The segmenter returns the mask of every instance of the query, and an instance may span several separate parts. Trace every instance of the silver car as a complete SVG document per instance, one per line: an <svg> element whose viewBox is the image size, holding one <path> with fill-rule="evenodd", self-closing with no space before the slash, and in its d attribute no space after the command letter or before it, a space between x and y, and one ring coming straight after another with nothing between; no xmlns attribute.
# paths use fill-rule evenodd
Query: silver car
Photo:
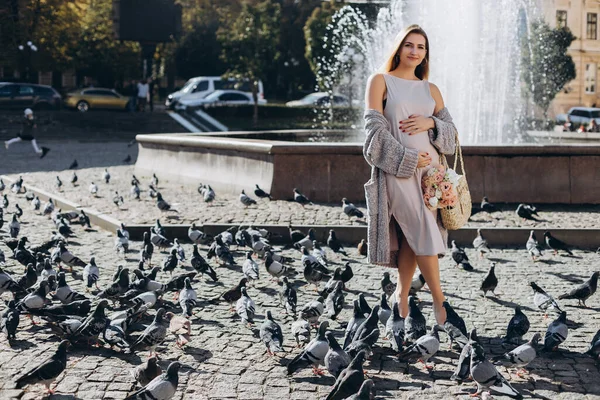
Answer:
<svg viewBox="0 0 600 400"><path fill-rule="evenodd" d="M600 124L600 108L584 107L572 107L567 114L557 114L556 120L558 124L564 124L567 120L567 116L568 116L572 124L578 126L582 124L586 125L590 123L591 119L595 119L596 123Z"/></svg>

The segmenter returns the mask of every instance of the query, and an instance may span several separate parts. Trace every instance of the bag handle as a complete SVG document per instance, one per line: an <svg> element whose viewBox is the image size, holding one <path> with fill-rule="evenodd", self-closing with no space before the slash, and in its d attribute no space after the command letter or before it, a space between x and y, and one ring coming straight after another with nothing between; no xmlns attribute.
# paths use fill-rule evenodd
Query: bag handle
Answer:
<svg viewBox="0 0 600 400"><path fill-rule="evenodd" d="M462 172L462 174L466 179L466 171L464 167L464 162L462 154L462 151L457 133L455 136L455 143L454 164L453 169L458 172L456 169L458 164L458 160L460 159L461 168ZM442 163L447 169L448 167L448 163L445 154L441 153L440 155Z"/></svg>

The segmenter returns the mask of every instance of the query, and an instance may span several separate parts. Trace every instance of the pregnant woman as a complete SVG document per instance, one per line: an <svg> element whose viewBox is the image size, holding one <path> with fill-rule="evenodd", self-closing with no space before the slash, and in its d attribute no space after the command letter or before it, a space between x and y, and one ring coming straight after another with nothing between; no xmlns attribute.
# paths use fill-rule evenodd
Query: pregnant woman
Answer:
<svg viewBox="0 0 600 400"><path fill-rule="evenodd" d="M398 304L402 318L408 314L408 295L413 275L418 265L430 289L433 300L433 310L437 324L443 324L447 318L442 303L445 299L441 288L438 256L443 256L447 249L447 231L442 225L438 210L429 210L424 203L420 180L430 167L440 164L439 153L454 154L456 129L445 106L439 89L427 80L429 73L429 43L426 33L417 25L410 25L398 35L392 52L378 72L369 77L366 90L365 127L367 136L363 150L366 160L372 167L371 179L365 185L368 214L368 259L371 263L398 268Z"/></svg>

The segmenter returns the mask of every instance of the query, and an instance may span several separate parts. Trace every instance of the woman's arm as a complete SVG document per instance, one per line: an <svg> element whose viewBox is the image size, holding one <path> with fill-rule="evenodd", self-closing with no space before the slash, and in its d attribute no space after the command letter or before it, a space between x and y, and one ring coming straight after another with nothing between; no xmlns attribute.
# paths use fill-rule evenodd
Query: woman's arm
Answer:
<svg viewBox="0 0 600 400"><path fill-rule="evenodd" d="M384 77L380 74L375 74L370 77L367 83L367 87L365 97L366 108L364 117L366 138L363 150L364 157L369 164L378 168L387 173L400 177L409 177L414 174L419 158L419 153L417 149L406 148L395 139L391 134L389 122L383 115L383 99L386 89Z"/></svg>
<svg viewBox="0 0 600 400"><path fill-rule="evenodd" d="M434 128L428 130L430 141L441 153L450 155L455 154L457 129L448 110L445 106L441 93L438 87L432 83L429 83L431 94L436 103L433 116L431 117L434 122Z"/></svg>

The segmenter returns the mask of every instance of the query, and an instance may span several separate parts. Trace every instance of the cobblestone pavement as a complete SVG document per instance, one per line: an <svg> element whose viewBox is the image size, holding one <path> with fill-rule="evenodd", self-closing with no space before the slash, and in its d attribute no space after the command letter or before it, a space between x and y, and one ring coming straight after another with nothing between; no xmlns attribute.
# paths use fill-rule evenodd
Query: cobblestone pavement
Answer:
<svg viewBox="0 0 600 400"><path fill-rule="evenodd" d="M256 328L249 329L230 313L226 304L213 305L206 301L237 283L241 275L240 268L218 267L219 280L216 284L199 277L193 284L199 296L198 312L192 321L192 341L182 349L177 348L173 336L157 349L164 369L172 360L179 360L198 368L195 372L181 375L177 399L316 399L325 397L335 380L330 376L314 377L310 370L303 370L287 378L285 365L298 353L290 333L291 320L277 304L278 285L271 281L262 267L260 280L248 291L257 304ZM547 251L540 262L533 263L522 249L494 249L489 259L479 260L472 249L466 249L477 270L469 273L454 267L449 256L443 258L440 265L443 287L451 304L466 321L468 329L475 326L489 356L508 350L502 348L500 338L504 334L515 304L520 304L532 323L526 340L536 332L544 333L548 323L534 306L528 282L533 280L556 296L586 279L599 267L600 254L576 250L573 257L553 256ZM600 296L596 294L587 301L589 308L577 308L574 301L564 301L560 304L567 310L571 328L567 340L556 353L540 356L531 364L531 380L523 380L512 374L511 383L525 395L545 399L600 399L600 372L595 361L582 353L599 327ZM436 365L432 373L419 366L399 362L389 348L389 344L380 338L374 355L365 365L365 371L374 380L378 399L397 398L415 399L466 398L474 389L473 382L458 386L448 379L457 361L458 353L447 349L446 336L442 335L442 348L434 358ZM107 349L75 348L69 351L67 370L56 379L56 399L123 399L136 386L128 371L145 359L147 353L124 354ZM41 399L41 386L28 387L26 392L14 389L14 378L56 347L59 339L42 325L34 326L22 315L15 346L9 348L3 336L0 340L0 398ZM114 235L100 230L86 231L75 225L76 236L69 241L68 248L85 261L94 255L101 271L100 287L106 287L118 264L123 263L131 269L136 268L139 243L133 243L125 261L113 249ZM380 294L380 280L386 268L369 265L352 250L347 258L330 253L332 267L351 261L356 276L347 284L346 306L337 321L332 321L330 327L340 342L343 334L343 323L351 317L351 302L359 291L364 291L369 304L375 305ZM268 309L283 328L285 356L281 359L268 357L256 333ZM34 246L49 237L53 225L48 218L34 214L23 198L9 194L10 211L17 201L25 211L21 234L28 236ZM497 262L498 296L483 300L479 287L492 260ZM307 287L301 273L291 280L298 291L299 307L316 297L312 287ZM421 295L423 310L430 325L433 321L430 294L425 290ZM79 268L66 279L72 288L85 294ZM5 270L20 277L24 269L9 258ZM293 264L299 272L299 254L292 249L283 253L295 259ZM173 295L165 294L164 305L169 306ZM159 281L168 281L169 275L161 271ZM189 258L192 245L183 244ZM240 264L244 255L241 251L235 254ZM164 253L155 256L155 261L162 261ZM0 247L8 255L8 248L0 243ZM6 302L11 296L5 293L2 297ZM206 246L200 250L205 256ZM1 235L6 239L5 228Z"/></svg>
<svg viewBox="0 0 600 400"><path fill-rule="evenodd" d="M237 195L225 194L217 192L216 200L209 205L204 203L195 186L160 180L159 188L164 198L178 210L177 219L170 219L175 223L230 223L261 224L326 225L365 225L365 220L347 217L342 211L341 202L334 204L320 203L304 207L294 202L286 200L276 200L272 201L257 199L259 204L247 208L240 203ZM111 175L110 185L105 184L101 178L105 168L87 168L76 171L78 178L78 186L71 185L72 171L57 171L28 173L22 174L27 183L68 199L84 206L93 208L127 223L153 223L156 218L164 218L164 214L156 208L154 200L148 197L146 190L150 181L149 176L136 176L141 180L142 200L138 201L129 198L131 178L135 167L122 165L108 168ZM576 206L556 205L541 205L539 213L540 222L524 221L515 214L516 205L498 204L499 211L491 215L487 213L480 213L473 216L467 227L495 228L500 227L561 228L587 228L600 227L600 205L580 205ZM118 209L112 201L116 189L125 199L125 204ZM99 197L95 198L90 195L88 187L93 180L99 187ZM249 183L246 193L254 198L254 190L253 183ZM56 175L64 183L60 190L56 186ZM356 203L360 209L366 214L365 205ZM177 217L172 213L170 217Z"/></svg>

